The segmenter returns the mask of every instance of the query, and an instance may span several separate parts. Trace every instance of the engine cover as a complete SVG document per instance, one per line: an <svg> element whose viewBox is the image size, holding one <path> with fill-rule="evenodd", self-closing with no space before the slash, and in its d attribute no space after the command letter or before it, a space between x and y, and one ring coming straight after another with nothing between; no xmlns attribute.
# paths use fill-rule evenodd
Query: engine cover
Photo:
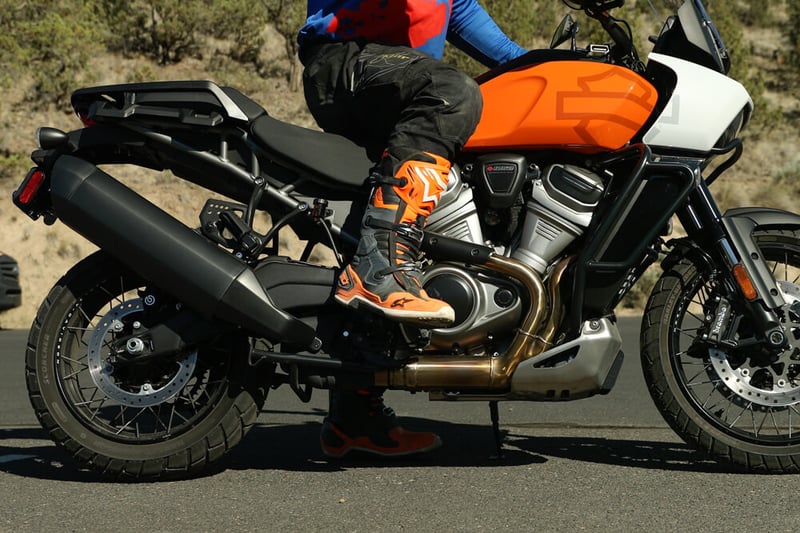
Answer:
<svg viewBox="0 0 800 533"><path fill-rule="evenodd" d="M453 265L442 264L434 266L423 274L423 286L430 296L447 301L455 310L455 320L453 326L432 330L429 348L446 351L472 351L485 345L491 335L498 335L510 331L518 325L522 311L522 303L517 288L507 281Z"/></svg>
<svg viewBox="0 0 800 533"><path fill-rule="evenodd" d="M477 172L473 179L475 180L482 204L493 209L506 209L511 207L517 199L527 178L527 162L524 156L516 154L507 154L499 153L483 155L476 159Z"/></svg>

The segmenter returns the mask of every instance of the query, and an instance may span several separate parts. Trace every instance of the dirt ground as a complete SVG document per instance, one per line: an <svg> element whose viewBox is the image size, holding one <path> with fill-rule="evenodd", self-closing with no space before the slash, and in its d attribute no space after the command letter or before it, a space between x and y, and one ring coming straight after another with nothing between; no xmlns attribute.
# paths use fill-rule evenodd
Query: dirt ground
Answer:
<svg viewBox="0 0 800 533"><path fill-rule="evenodd" d="M60 223L48 227L40 221L32 222L10 202L11 193L25 175L23 169L17 178L0 179L0 250L16 258L20 265L23 305L19 308L0 313L0 328L29 328L39 305L51 287L73 264L94 251L95 247ZM712 188L723 207L742 205L767 205L800 211L797 197L798 187L785 177L800 168L796 127L792 124L785 124L780 127L760 132L758 139L747 140L745 155L736 167L727 173ZM81 126L73 115L57 111L29 113L26 108L25 84L21 81L20 85L4 94L4 103L0 110L0 148L10 154L29 154L34 148L34 131L38 126L47 125L69 130ZM204 191L169 174L133 169L115 169L113 173L125 183L190 226L197 226L200 209L208 197ZM272 116L305 126L313 127L313 121L305 110L302 94L289 91L286 80L275 78L267 80L261 79L249 83L246 92L268 110ZM142 68L142 61L114 58L97 58L95 66L97 85L126 82L126 73ZM217 75L204 70L199 62L189 60L163 69L148 67L154 79L213 79ZM767 94L776 104L798 116L800 109L796 99L788 100L784 94Z"/></svg>

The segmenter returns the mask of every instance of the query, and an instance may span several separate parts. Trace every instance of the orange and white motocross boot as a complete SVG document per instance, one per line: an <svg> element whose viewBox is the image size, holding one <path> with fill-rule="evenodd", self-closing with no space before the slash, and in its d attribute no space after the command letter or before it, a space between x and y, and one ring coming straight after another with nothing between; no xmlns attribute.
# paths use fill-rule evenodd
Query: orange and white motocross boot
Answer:
<svg viewBox="0 0 800 533"><path fill-rule="evenodd" d="M451 163L444 158L425 152L401 162L392 177L378 177L362 221L362 233L355 255L339 276L335 295L335 299L348 307L373 311L394 320L426 327L444 327L454 321L454 309L446 302L432 298L425 292L419 281L420 271L417 262L425 224L447 183Z"/></svg>

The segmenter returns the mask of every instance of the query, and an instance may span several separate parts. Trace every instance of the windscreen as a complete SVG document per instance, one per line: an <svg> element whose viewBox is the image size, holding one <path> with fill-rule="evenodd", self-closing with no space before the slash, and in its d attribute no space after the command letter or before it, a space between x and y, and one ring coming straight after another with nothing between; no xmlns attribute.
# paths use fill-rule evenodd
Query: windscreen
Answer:
<svg viewBox="0 0 800 533"><path fill-rule="evenodd" d="M677 11L677 16L668 18L660 36L653 51L676 57L693 62L727 75L730 68L730 59L726 48L717 30L705 9L701 0L686 0ZM664 1L662 4L671 8L674 15L675 2Z"/></svg>
<svg viewBox="0 0 800 533"><path fill-rule="evenodd" d="M700 0L691 0L684 3L678 12L679 19L689 42L710 56L721 72L727 74L730 67L730 63L727 50L717 30Z"/></svg>

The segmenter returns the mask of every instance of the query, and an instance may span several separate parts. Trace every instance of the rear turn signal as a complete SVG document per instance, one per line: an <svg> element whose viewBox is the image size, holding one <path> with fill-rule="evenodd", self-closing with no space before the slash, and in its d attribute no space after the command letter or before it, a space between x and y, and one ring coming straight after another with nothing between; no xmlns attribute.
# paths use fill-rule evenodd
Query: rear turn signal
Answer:
<svg viewBox="0 0 800 533"><path fill-rule="evenodd" d="M41 127L36 130L35 138L36 137L37 146L42 149L47 150L64 147L69 143L68 135L64 132L58 129L50 127Z"/></svg>
<svg viewBox="0 0 800 533"><path fill-rule="evenodd" d="M746 270L742 264L738 264L733 267L732 271L735 279L741 290L745 298L749 301L754 301L757 297L757 293L753 284Z"/></svg>

